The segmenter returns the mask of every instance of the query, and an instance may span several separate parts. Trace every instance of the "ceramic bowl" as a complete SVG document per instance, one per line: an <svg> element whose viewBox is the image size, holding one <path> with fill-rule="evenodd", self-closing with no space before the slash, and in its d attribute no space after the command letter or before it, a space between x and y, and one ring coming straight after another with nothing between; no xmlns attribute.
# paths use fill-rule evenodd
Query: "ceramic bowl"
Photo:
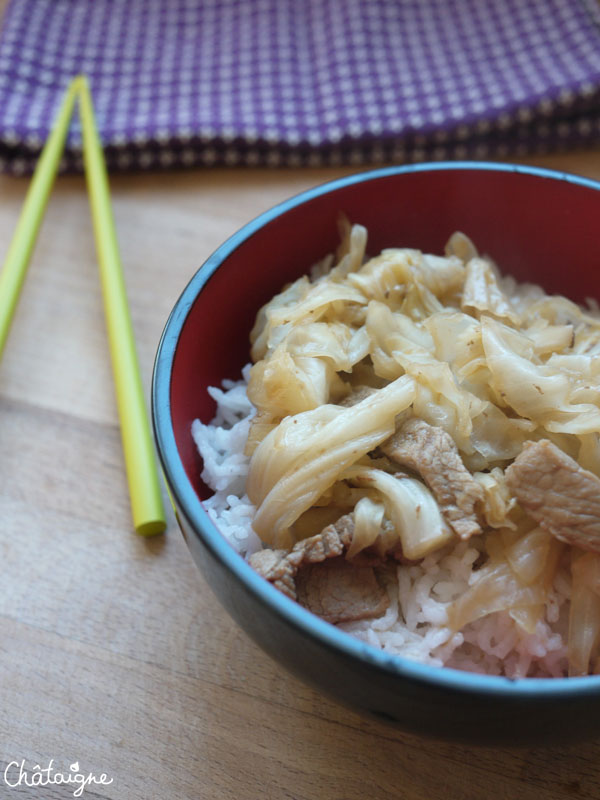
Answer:
<svg viewBox="0 0 600 800"><path fill-rule="evenodd" d="M541 743L600 735L600 676L566 679L507 679L421 665L367 646L305 610L258 576L231 547L212 523L201 503L208 493L199 476L202 466L189 430L194 419L211 420L215 407L205 388L235 376L249 359L248 337L257 309L288 283L337 246L337 220L340 213L368 228L370 254L391 246L412 247L439 254L452 231L462 230L507 273L580 301L600 295L600 183L551 171L510 165L466 162L387 168L346 177L305 192L260 215L225 242L194 275L170 314L158 349L153 380L153 420L159 453L177 510L178 520L194 560L224 607L240 625L265 651L306 683L362 713L424 735L481 743Z"/></svg>

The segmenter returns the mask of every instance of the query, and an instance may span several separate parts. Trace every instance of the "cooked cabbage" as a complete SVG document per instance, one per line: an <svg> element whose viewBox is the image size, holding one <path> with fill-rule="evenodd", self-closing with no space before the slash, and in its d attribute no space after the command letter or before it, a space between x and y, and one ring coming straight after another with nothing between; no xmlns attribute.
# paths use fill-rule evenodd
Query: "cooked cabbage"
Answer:
<svg viewBox="0 0 600 800"><path fill-rule="evenodd" d="M386 549L391 549L400 542L402 549L402 553L407 559L416 560L441 547L453 537L453 533L443 519L437 504L430 491L419 481L404 475L390 475L381 470L358 466L346 470L341 477L377 491L380 495L387 517L393 523L394 539L386 541Z"/></svg>
<svg viewBox="0 0 600 800"><path fill-rule="evenodd" d="M450 237L443 257L404 248L386 249L373 258L366 258L367 230L342 219L340 248L303 277L288 286L260 310L251 336L253 361L247 393L258 411L251 423L246 452L251 458L246 492L257 509L252 526L266 545L286 548L319 532L342 515L352 514L352 538L344 556L416 561L456 540L444 513L461 498L437 496L416 467L410 474L376 450L412 416L448 433L470 475L483 491L476 502L478 550L483 554L472 585L446 608L449 626L457 632L489 613L506 612L523 635L534 635L557 591L554 582L570 568L572 588L568 648L572 676L600 669L600 554L565 544L532 519L510 490L504 472L531 442L547 439L591 474L600 477L600 317L562 297L548 296L542 289L502 276L491 260L480 255L468 237L458 231ZM434 462L434 453L420 453L409 462L412 470L421 458Z"/></svg>
<svg viewBox="0 0 600 800"><path fill-rule="evenodd" d="M392 435L394 431L396 415L411 405L415 395L415 383L409 376L404 376L367 397L355 406L347 408L328 404L286 418L259 443L252 457L246 487L249 498L258 507L252 526L264 542L279 547L289 546L292 540L289 528L340 476L345 470Z"/></svg>

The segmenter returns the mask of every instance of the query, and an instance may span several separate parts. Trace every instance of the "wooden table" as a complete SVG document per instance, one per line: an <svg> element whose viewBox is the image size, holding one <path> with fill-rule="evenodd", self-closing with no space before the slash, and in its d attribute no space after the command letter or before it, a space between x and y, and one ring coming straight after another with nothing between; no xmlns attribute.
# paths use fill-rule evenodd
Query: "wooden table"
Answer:
<svg viewBox="0 0 600 800"><path fill-rule="evenodd" d="M86 191L81 176L57 181L0 370L0 798L72 798L73 787L8 788L3 780L5 766L14 761L66 770L77 761L82 772L105 773L112 784L87 788L82 796L128 800L307 798L313 800L464 799L600 798L600 741L559 748L510 749L475 748L421 739L361 718L327 700L288 675L257 648L221 609L191 560L170 511L167 535L145 540L132 531ZM116 217L144 380L149 388L154 351L169 311L194 270L234 230L272 204L351 169L323 170L215 170L113 177L112 184ZM4 177L0 179L0 260L4 255L24 197L27 181ZM532 162L600 178L599 152L535 158Z"/></svg>

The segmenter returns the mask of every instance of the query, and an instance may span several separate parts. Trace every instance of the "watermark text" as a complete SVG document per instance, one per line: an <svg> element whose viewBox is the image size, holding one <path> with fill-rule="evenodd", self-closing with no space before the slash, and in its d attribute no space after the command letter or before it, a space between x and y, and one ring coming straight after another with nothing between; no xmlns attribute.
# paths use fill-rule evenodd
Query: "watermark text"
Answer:
<svg viewBox="0 0 600 800"><path fill-rule="evenodd" d="M75 762L71 764L68 772L57 771L54 767L54 759L51 759L47 767L42 767L38 764L28 768L24 758L20 761L11 761L6 767L3 775L5 785L14 788L21 786L36 787L43 787L53 785L71 785L75 787L73 793L73 797L81 797L85 789L91 785L110 785L114 780L103 773L97 777L91 772L87 773L80 771L79 763Z"/></svg>

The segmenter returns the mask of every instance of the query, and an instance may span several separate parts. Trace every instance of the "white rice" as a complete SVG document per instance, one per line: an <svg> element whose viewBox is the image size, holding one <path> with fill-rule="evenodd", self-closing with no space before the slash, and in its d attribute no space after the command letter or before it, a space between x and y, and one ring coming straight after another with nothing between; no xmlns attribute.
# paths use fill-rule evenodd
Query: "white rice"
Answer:
<svg viewBox="0 0 600 800"><path fill-rule="evenodd" d="M247 397L246 388L250 365L244 368L242 381L223 381L223 390L210 386L208 392L217 404L217 414L208 426L197 420L192 423L192 435L204 462L204 467L201 477L214 492L213 496L203 503L215 524L236 550L246 557L261 549L262 543L251 526L256 509L244 493L249 461L244 452L251 421L255 411Z"/></svg>
<svg viewBox="0 0 600 800"><path fill-rule="evenodd" d="M384 651L434 666L446 666L469 671L513 677L559 677L567 674L566 626L568 615L570 581L567 569L558 570L544 619L539 622L533 635L526 634L512 619L508 612L494 612L467 626L459 633L453 633L447 625L447 606L478 579L474 565L480 554L473 540L450 545L428 556L417 565L399 565L387 588L391 603L384 616L377 619L341 624L339 628ZM204 462L202 479L215 493L204 505L215 524L237 552L247 558L263 546L251 526L256 509L244 492L249 460L244 454L250 423L255 411L245 393L250 365L243 369L243 381L223 381L223 390L212 387L208 390L217 404L217 414L208 426L194 420L192 434Z"/></svg>

